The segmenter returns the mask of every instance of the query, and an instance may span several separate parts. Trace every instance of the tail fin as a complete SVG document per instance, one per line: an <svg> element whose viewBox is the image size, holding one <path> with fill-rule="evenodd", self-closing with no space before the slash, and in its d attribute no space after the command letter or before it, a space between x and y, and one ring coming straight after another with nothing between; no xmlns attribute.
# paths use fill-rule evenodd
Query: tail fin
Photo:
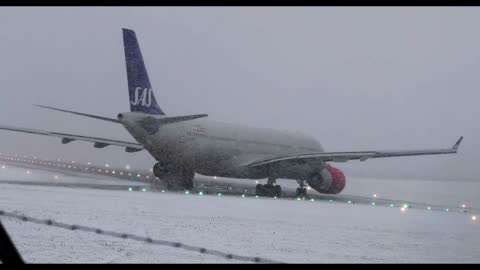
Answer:
<svg viewBox="0 0 480 270"><path fill-rule="evenodd" d="M134 30L123 29L123 34L125 55L127 72L130 104L130 108L132 112L136 111L156 115L165 115L165 113L160 109L154 96L147 72L142 56Z"/></svg>

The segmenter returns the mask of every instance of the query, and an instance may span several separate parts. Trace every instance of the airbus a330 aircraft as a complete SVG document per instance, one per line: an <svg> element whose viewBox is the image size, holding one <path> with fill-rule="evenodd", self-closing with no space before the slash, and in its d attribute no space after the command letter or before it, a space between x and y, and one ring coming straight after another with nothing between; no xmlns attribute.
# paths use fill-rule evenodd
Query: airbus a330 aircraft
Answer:
<svg viewBox="0 0 480 270"><path fill-rule="evenodd" d="M292 179L298 181L297 196L306 195L306 184L321 193L336 194L344 189L346 182L344 174L338 169L331 166L326 162L344 162L350 160L365 161L369 159L402 156L449 154L456 153L463 136L451 148L445 149L391 151L325 152L321 144L313 138L305 135L264 128L256 128L218 122L209 120L205 114L178 116L167 116L159 106L154 95L134 30L123 29L123 37L127 71L130 112L119 113L116 119L44 106L36 105L45 108L122 124L137 142L128 142L102 138L38 130L5 126L0 126L0 129L59 137L64 145L75 140L93 142L95 148L103 148L110 145L124 147L126 152L137 152L145 149L158 161L153 168L154 175L166 183L169 189L192 189L195 172L204 175L248 179L269 179L266 185L258 184L256 190L258 196L281 196L281 187L275 184L277 178Z"/></svg>

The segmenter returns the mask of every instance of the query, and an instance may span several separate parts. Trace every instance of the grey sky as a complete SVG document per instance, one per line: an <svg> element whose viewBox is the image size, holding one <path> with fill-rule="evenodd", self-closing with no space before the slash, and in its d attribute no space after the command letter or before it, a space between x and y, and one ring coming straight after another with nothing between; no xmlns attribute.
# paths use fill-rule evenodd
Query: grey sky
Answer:
<svg viewBox="0 0 480 270"><path fill-rule="evenodd" d="M43 110L30 105L36 103L109 116L129 110L121 28L126 27L136 31L158 102L167 114L208 113L212 119L243 124L301 131L317 137L328 151L401 149L450 147L460 135L466 136L458 155L397 158L338 164L347 174L477 180L480 168L477 163L480 157L479 128L476 119L480 112L478 104L480 80L480 40L477 28L480 23L480 8L440 7L395 8L295 7L189 7L120 7L72 8L66 7L4 8L0 9L0 124L44 129L125 140L133 140L122 127L114 124ZM2 131L0 135L0 152L34 154L51 158L60 157L85 161L108 162L150 168L155 162L145 151L129 154L118 148L94 149L91 144L79 142L61 146L59 139Z"/></svg>

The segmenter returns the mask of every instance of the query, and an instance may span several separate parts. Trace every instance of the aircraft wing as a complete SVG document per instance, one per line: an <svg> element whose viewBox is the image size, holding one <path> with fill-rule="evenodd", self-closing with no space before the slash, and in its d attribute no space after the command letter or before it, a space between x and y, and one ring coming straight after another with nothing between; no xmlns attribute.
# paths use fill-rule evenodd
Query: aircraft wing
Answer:
<svg viewBox="0 0 480 270"><path fill-rule="evenodd" d="M417 150L387 151L371 151L349 152L326 152L310 153L290 155L280 156L253 161L245 166L254 167L270 164L287 165L296 163L313 162L311 161L334 162L345 162L351 160L357 160L364 161L368 159L375 158L395 157L406 156L428 155L449 154L456 154L463 137L462 135L451 148L441 149Z"/></svg>
<svg viewBox="0 0 480 270"><path fill-rule="evenodd" d="M45 131L33 129L22 128L7 126L0 125L0 129L33 134L43 135L61 138L63 144L69 143L76 140L82 141L93 142L95 148L103 148L110 145L125 147L125 152L135 152L145 149L141 144L129 142L107 139L103 138L93 137L78 135Z"/></svg>

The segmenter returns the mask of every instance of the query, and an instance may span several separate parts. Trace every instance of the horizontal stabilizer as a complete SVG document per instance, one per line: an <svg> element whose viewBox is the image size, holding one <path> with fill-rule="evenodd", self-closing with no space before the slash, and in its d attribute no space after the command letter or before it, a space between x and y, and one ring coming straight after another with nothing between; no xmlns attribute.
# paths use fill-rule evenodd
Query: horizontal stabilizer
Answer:
<svg viewBox="0 0 480 270"><path fill-rule="evenodd" d="M200 118L203 118L208 116L208 114L198 114L194 115L178 116L167 117L163 117L159 118L150 116L145 117L138 121L139 124L150 134L154 134L158 131L160 126L163 125L175 123L192 120Z"/></svg>
<svg viewBox="0 0 480 270"><path fill-rule="evenodd" d="M111 122L119 123L119 121L117 119L111 118L95 115L78 112L67 110L56 108L48 106L34 104L34 106L35 106L47 109L52 110L69 113L82 116L98 119Z"/></svg>

